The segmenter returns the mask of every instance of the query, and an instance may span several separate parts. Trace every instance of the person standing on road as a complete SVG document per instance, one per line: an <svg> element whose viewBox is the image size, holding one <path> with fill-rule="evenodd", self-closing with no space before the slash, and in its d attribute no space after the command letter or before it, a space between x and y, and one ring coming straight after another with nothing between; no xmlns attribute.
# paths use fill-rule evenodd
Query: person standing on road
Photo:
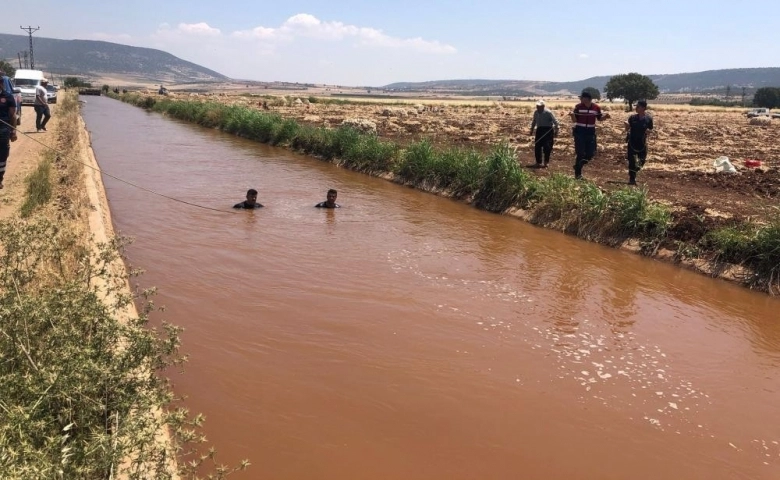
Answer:
<svg viewBox="0 0 780 480"><path fill-rule="evenodd" d="M15 128L13 126L16 122L16 103L12 94L4 89L0 89L0 189L3 189L3 181L7 162L10 152L10 142L16 141L17 137Z"/></svg>
<svg viewBox="0 0 780 480"><path fill-rule="evenodd" d="M44 77L36 88L36 96L34 102L34 107L36 114L36 128L37 132L46 131L46 126L51 116L47 98L47 90L48 80Z"/></svg>
<svg viewBox="0 0 780 480"><path fill-rule="evenodd" d="M627 155L629 174L629 185L636 185L636 175L641 170L645 163L647 156L647 138L649 131L653 131L653 121L652 117L646 114L647 106L647 101L641 100L637 102L635 109L636 113L631 115L625 123L627 134Z"/></svg>
<svg viewBox="0 0 780 480"><path fill-rule="evenodd" d="M591 94L587 91L583 91L580 97L580 101L569 115L574 123L573 132L576 157L574 167L575 179L582 179L582 169L595 155L597 147L596 140L596 121L602 121L610 118L609 113L603 113L598 105L593 103Z"/></svg>
<svg viewBox="0 0 780 480"><path fill-rule="evenodd" d="M535 159L537 168L547 168L549 163L555 137L557 136L559 129L559 124L553 112L546 109L544 101L540 100L536 103L536 110L534 113L530 131L531 136L534 132L534 127L536 130L534 149Z"/></svg>

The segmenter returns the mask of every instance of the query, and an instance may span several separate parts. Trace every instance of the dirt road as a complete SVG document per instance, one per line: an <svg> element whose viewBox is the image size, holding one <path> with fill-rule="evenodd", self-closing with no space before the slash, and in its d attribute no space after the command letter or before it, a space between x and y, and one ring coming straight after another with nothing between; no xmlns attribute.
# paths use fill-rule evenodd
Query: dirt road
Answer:
<svg viewBox="0 0 780 480"><path fill-rule="evenodd" d="M58 129L57 105L50 105L52 116L47 126L47 132L36 133L35 122L35 113L32 106L27 105L23 106L22 123L18 128L18 140L12 143L3 183L4 187L0 192L0 219L7 218L17 211L24 199L25 191L25 185L24 181L28 174L36 168L43 153L46 149L44 145L50 145L54 146Z"/></svg>

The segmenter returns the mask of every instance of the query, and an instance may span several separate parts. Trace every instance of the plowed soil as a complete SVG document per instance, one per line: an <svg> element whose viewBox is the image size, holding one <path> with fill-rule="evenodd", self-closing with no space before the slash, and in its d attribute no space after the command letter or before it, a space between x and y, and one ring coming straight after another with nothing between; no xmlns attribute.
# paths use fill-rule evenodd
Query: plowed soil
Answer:
<svg viewBox="0 0 780 480"><path fill-rule="evenodd" d="M655 130L648 143L648 161L639 177L640 187L646 187L652 198L686 209L699 209L709 216L732 216L768 218L779 213L780 197L780 120L774 120L769 126L752 126L742 113L733 111L659 110L653 112ZM407 107L372 105L327 105L311 104L291 107L272 107L284 116L295 118L304 123L335 127L348 117L366 118L375 122L379 136L404 143L425 137L432 138L437 144L469 146L482 150L505 139L517 146L519 160L530 167L534 162L532 137L528 134L533 111L528 107L439 106L418 113L412 105ZM613 107L610 112L612 118L601 123L598 129L598 154L585 170L585 176L605 189L624 187L628 180L625 136L623 124L629 114ZM574 150L567 107L553 109L562 126L555 144L551 167L545 170L531 170L538 175L548 175L554 172L573 174ZM727 156L739 171L735 174L716 173L712 161L721 156ZM758 169L744 167L745 159L761 160L762 164Z"/></svg>

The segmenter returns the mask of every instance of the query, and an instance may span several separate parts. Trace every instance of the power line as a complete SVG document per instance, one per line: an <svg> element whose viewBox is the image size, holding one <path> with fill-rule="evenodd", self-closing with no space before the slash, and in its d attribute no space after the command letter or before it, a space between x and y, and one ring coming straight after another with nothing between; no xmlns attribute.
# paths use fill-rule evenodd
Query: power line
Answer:
<svg viewBox="0 0 780 480"><path fill-rule="evenodd" d="M29 42L30 46L29 50L30 58L30 68L33 69L35 68L34 64L33 43L33 39L32 34L40 29L40 27L36 27L34 28L30 26L26 27L20 26L20 29L27 31L29 36Z"/></svg>
<svg viewBox="0 0 780 480"><path fill-rule="evenodd" d="M199 208L224 213L237 213L233 210L229 210L219 209L190 202L164 194L136 184L111 174L101 169L79 160L73 157L70 157L71 160L106 176L141 190L167 199L172 201ZM23 132L18 128L0 119L0 125L4 125L46 148L57 154L65 158L69 158L56 148L50 146Z"/></svg>

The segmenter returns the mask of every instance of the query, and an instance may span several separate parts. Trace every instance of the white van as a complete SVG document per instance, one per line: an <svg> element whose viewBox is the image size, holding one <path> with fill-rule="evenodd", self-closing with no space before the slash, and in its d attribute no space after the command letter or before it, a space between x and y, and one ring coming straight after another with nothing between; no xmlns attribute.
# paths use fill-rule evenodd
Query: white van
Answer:
<svg viewBox="0 0 780 480"><path fill-rule="evenodd" d="M36 93L35 88L40 85L41 81L44 77L43 72L39 70L19 69L15 72L14 82L15 86L21 89L22 100L22 104L34 104Z"/></svg>

